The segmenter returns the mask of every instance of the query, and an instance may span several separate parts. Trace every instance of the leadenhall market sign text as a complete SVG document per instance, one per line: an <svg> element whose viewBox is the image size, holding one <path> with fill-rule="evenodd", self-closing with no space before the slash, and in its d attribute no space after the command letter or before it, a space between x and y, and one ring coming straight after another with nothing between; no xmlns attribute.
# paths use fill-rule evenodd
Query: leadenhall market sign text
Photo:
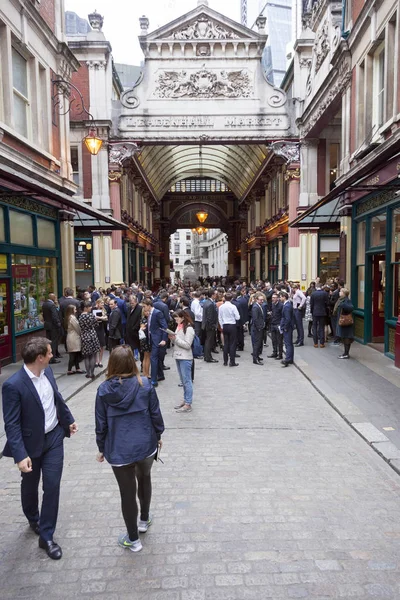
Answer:
<svg viewBox="0 0 400 600"><path fill-rule="evenodd" d="M289 127L289 118L285 115L266 115L248 116L244 115L230 116L205 116L161 117L139 117L141 116L130 117L122 115L120 118L120 131L158 129L162 130L169 129L210 129L217 130L246 128L251 129L267 128L273 130L287 130Z"/></svg>

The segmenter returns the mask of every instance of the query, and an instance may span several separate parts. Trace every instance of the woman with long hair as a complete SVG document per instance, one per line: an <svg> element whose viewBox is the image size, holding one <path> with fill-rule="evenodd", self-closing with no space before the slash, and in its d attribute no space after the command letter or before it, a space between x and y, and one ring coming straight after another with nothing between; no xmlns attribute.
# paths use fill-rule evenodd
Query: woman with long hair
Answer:
<svg viewBox="0 0 400 600"><path fill-rule="evenodd" d="M145 533L152 522L150 507L152 491L151 478L151 469L158 452L162 446L161 436L164 430L164 425L157 394L149 379L145 377L141 378L131 349L128 345L114 347L109 359L106 380L99 387L96 398L95 410L96 426L96 440L98 447L97 461L101 462L105 460L111 465L120 490L122 514L128 531L118 537L118 544L136 553L142 549L139 532ZM140 519L138 524L138 510L136 492L140 502Z"/></svg>
<svg viewBox="0 0 400 600"><path fill-rule="evenodd" d="M192 347L195 333L192 320L187 311L180 309L172 314L177 326L175 333L168 335L174 346L173 355L175 359L178 372L181 382L183 385L184 401L174 408L178 411L176 412L185 413L191 412L192 408L193 392L192 377L193 355Z"/></svg>
<svg viewBox="0 0 400 600"><path fill-rule="evenodd" d="M351 345L354 340L354 320L352 314L354 310L354 306L349 297L350 293L348 289L344 288L341 288L339 294L339 298L336 303L333 310L333 314L337 319L336 335L344 345L344 353L338 356L339 359L348 359L350 358L349 354Z"/></svg>
<svg viewBox="0 0 400 600"><path fill-rule="evenodd" d="M69 359L67 375L71 375L75 373L80 374L84 372L80 369L81 339L81 330L76 314L77 312L75 304L67 306L65 311L64 326L66 332L66 345L69 355Z"/></svg>
<svg viewBox="0 0 400 600"><path fill-rule="evenodd" d="M86 371L87 371L86 377L94 379L94 372L96 356L100 349L100 345L96 330L97 322L95 317L92 313L92 304L90 300L86 300L83 305L83 311L79 317L79 324L81 329L82 349L82 354L84 358Z"/></svg>

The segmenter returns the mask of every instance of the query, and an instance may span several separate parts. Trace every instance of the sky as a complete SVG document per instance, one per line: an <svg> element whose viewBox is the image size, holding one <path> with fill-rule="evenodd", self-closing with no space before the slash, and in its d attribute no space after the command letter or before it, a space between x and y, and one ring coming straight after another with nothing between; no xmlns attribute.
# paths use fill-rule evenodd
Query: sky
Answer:
<svg viewBox="0 0 400 600"><path fill-rule="evenodd" d="M149 32L150 32L193 9L197 6L197 0L90 0L65 0L65 8L76 13L82 18L87 18L87 15L96 9L104 18L103 31L107 39L111 44L115 63L121 63L139 65L143 59L142 53L137 39L140 32L139 19L144 13L150 20ZM240 0L209 0L209 6L215 10L235 20L240 22ZM250 5L255 0L248 0Z"/></svg>

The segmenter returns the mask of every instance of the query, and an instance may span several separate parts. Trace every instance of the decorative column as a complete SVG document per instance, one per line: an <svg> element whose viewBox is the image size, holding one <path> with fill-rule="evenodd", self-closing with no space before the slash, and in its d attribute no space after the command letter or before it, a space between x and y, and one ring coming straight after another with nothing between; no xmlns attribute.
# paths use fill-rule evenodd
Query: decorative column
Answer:
<svg viewBox="0 0 400 600"><path fill-rule="evenodd" d="M163 229L163 245L164 265L163 274L165 279L169 281L170 277L170 256L169 251L170 237L170 233L167 229Z"/></svg>
<svg viewBox="0 0 400 600"><path fill-rule="evenodd" d="M279 236L278 239L278 280L283 280L283 237ZM290 232L289 230L289 234L290 236Z"/></svg>
<svg viewBox="0 0 400 600"><path fill-rule="evenodd" d="M123 282L122 248L122 232L119 230L113 230L111 236L112 242L111 259L111 283ZM121 220L121 215L120 183L122 172L116 168L114 168L109 171L110 203L113 215L116 220Z"/></svg>
<svg viewBox="0 0 400 600"><path fill-rule="evenodd" d="M62 263L62 284L63 288L68 287L75 289L76 285L75 274L75 255L74 232L74 220L73 222L74 215L68 211L62 211L61 214L60 230ZM60 296L63 290L59 290Z"/></svg>
<svg viewBox="0 0 400 600"><path fill-rule="evenodd" d="M298 163L291 163L287 169L285 174L285 178L288 182L288 194L289 216L289 223L293 221L298 215L298 210L300 191L300 171ZM298 228L289 228L288 235L288 278L292 281L301 281L301 268L300 247L299 249L300 241Z"/></svg>
<svg viewBox="0 0 400 600"><path fill-rule="evenodd" d="M300 154L301 176L300 189L299 206L306 207L314 205L318 200L317 186L318 174L318 149L319 139L305 139L301 141L300 150Z"/></svg>
<svg viewBox="0 0 400 600"><path fill-rule="evenodd" d="M351 217L352 213L352 209L351 205L347 206L346 206L340 210L340 243L339 266L339 277L344 280L346 288L351 289L351 271L352 273L351 264L352 266L351 257L352 233L352 221ZM346 202L346 197L344 201Z"/></svg>
<svg viewBox="0 0 400 600"><path fill-rule="evenodd" d="M230 276L234 276L235 274L235 240L234 229L235 228L231 227L228 233L228 275Z"/></svg>
<svg viewBox="0 0 400 600"><path fill-rule="evenodd" d="M248 263L247 250L247 246L246 242L242 242L241 245L241 271L240 275L242 279L248 279Z"/></svg>

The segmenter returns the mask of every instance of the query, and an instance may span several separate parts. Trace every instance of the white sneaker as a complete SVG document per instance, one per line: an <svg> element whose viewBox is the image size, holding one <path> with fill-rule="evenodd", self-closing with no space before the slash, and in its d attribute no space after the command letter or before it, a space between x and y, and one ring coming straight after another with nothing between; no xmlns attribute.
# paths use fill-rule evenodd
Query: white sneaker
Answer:
<svg viewBox="0 0 400 600"><path fill-rule="evenodd" d="M138 525L138 531L142 533L147 532L148 529L152 523L152 516L150 513L147 521L145 521L139 520Z"/></svg>
<svg viewBox="0 0 400 600"><path fill-rule="evenodd" d="M128 534L121 534L118 539L118 543L119 545L132 551L133 552L137 552L141 551L143 547L141 542L140 539L133 541L130 540Z"/></svg>

